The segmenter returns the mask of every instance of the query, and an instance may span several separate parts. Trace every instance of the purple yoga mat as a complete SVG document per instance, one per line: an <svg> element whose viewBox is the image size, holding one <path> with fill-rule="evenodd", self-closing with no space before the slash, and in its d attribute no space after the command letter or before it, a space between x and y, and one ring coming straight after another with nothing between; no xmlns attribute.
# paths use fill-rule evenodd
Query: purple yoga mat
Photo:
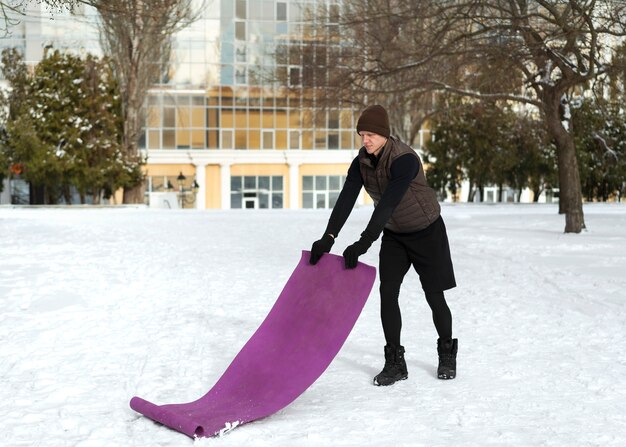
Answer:
<svg viewBox="0 0 626 447"><path fill-rule="evenodd" d="M192 437L214 436L224 429L271 415L288 405L306 390L325 371L348 337L369 295L376 276L376 268L360 263L355 269L345 270L343 257L329 254L324 255L315 266L309 265L309 251L303 251L300 261L268 315L210 391L198 400L180 404L157 405L136 396L129 402L132 409L152 419Z"/></svg>

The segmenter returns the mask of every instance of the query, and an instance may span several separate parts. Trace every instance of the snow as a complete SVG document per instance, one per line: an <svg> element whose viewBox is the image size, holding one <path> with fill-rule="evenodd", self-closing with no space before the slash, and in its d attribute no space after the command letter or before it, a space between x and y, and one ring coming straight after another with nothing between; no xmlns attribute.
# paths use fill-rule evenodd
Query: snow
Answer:
<svg viewBox="0 0 626 447"><path fill-rule="evenodd" d="M587 231L579 235L563 234L564 220L554 205L503 205L451 204L443 206L459 287L446 293L454 318L455 336L459 338L458 377L450 382L436 379L436 333L417 278L412 270L407 276L400 296L403 313L403 338L410 378L391 387L375 387L370 382L382 366L383 344L376 285L344 348L320 379L292 404L271 417L248 424L224 426L224 437L194 440L151 421L128 408L129 399L136 394L157 403L185 402L198 398L211 387L267 314L305 249L324 231L328 210L244 210L56 209L0 208L0 299L3 307L0 316L0 446L380 446L530 446L626 446L626 204L585 204ZM332 250L340 254L363 230L373 209L364 206L354 211ZM379 241L361 259L376 266Z"/></svg>

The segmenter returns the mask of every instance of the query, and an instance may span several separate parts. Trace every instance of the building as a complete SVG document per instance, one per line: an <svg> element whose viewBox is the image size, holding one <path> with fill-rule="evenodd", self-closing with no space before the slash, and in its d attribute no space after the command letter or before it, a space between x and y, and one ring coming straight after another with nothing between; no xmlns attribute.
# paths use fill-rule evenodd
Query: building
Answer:
<svg viewBox="0 0 626 447"><path fill-rule="evenodd" d="M329 208L334 205L349 165L361 144L355 130L357 114L348 106L322 111L300 83L303 75L300 46L307 31L304 17L307 9L323 4L330 8L337 7L336 1L292 0L196 0L196 7L204 6L198 20L174 36L171 59L167 76L151 88L147 99L145 129L139 145L146 157L146 202L154 206L197 208ZM54 21L41 5L30 5L27 16L0 43L2 47L15 46L23 50L27 63L36 64L49 48L100 54L96 12L88 7L80 7L77 18L66 13L54 13Z"/></svg>

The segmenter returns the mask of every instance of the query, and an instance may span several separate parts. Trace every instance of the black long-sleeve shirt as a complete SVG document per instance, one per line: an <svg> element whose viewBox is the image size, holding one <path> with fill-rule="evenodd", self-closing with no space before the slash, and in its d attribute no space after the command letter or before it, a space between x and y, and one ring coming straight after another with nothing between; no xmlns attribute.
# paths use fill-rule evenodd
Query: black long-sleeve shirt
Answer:
<svg viewBox="0 0 626 447"><path fill-rule="evenodd" d="M390 178L387 186L382 195L380 200L375 209L365 230L361 236L370 244L377 239L399 203L408 189L411 182L419 172L419 163L416 157L410 154L405 154L394 160L390 167ZM360 171L358 155L351 164L343 187L331 214L325 233L337 237L350 214L363 185L363 181ZM380 157L369 156L375 167Z"/></svg>

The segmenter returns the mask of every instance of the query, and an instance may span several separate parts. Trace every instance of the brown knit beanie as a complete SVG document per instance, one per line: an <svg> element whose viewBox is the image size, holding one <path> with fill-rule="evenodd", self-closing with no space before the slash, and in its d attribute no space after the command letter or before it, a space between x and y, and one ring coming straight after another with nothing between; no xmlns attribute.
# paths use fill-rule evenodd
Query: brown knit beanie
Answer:
<svg viewBox="0 0 626 447"><path fill-rule="evenodd" d="M358 120L356 129L358 134L362 131L369 131L388 138L390 135L390 130L388 114L383 106L379 105L373 105L364 109Z"/></svg>

